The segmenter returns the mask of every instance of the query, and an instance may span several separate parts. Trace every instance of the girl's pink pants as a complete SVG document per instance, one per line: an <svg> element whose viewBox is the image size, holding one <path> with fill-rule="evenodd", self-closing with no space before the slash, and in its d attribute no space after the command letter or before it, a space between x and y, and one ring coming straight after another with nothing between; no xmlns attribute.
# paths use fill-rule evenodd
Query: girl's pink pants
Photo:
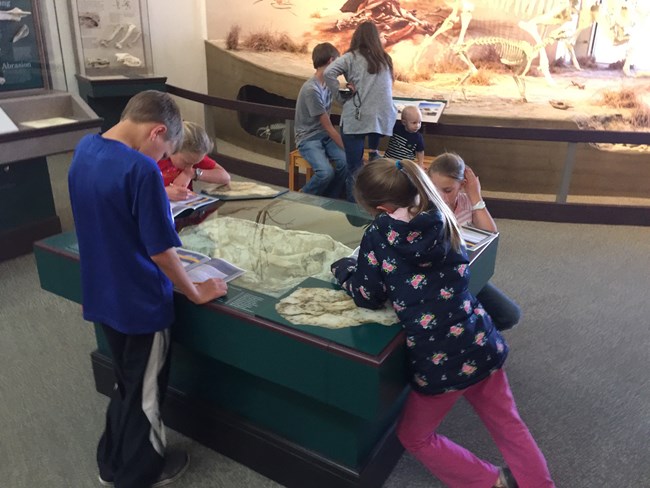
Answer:
<svg viewBox="0 0 650 488"><path fill-rule="evenodd" d="M397 434L404 447L439 479L451 488L491 488L498 480L498 467L480 459L466 449L435 432L445 416L460 397L464 397L472 406L487 428L521 488L550 488L554 487L545 459L525 424L519 416L505 372L500 369L484 380L466 389L435 395L425 395L412 391L409 395L398 428Z"/></svg>

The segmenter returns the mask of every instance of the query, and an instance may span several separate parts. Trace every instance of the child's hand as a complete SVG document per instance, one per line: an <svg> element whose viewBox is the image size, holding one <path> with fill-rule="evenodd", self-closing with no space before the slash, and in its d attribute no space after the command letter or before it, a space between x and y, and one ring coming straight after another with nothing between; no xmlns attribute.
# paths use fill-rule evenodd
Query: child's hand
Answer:
<svg viewBox="0 0 650 488"><path fill-rule="evenodd" d="M194 194L193 192L186 187L171 184L166 187L166 191L171 202L172 201L181 201L187 199Z"/></svg>
<svg viewBox="0 0 650 488"><path fill-rule="evenodd" d="M227 294L227 284L222 279L212 278L205 281L195 284L197 295L193 301L197 304L203 304Z"/></svg>
<svg viewBox="0 0 650 488"><path fill-rule="evenodd" d="M481 189L480 182L478 177L469 166L466 166L464 175L466 182L465 190L472 204L476 204L482 199L481 194Z"/></svg>

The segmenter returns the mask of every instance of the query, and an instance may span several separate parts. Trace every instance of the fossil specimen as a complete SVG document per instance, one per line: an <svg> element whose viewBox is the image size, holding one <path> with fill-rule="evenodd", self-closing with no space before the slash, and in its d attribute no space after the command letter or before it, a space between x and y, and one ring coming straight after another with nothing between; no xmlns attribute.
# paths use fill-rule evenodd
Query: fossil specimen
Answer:
<svg viewBox="0 0 650 488"><path fill-rule="evenodd" d="M134 56L129 53L117 53L115 54L117 62L126 66L131 67L138 67L142 66L142 61L138 57Z"/></svg>
<svg viewBox="0 0 650 488"><path fill-rule="evenodd" d="M280 300L275 307L277 312L284 318L294 324L319 326L334 329L360 325L364 323L376 323L388 326L400 322L392 308L386 308L378 310L372 310L357 307L352 299L344 291L321 288L298 288L288 296Z"/></svg>
<svg viewBox="0 0 650 488"><path fill-rule="evenodd" d="M541 43L534 46L525 41L496 37L480 37L471 39L461 44L451 46L450 49L468 66L469 70L458 83L456 87L463 85L467 79L478 71L477 67L471 61L469 53L470 49L474 46L490 46L496 51L500 59L500 62L511 70L513 78L516 84L523 102L526 102L525 83L525 77L529 70L533 61L536 57L541 49L557 40L554 36L546 39ZM464 87L463 94L465 94Z"/></svg>
<svg viewBox="0 0 650 488"><path fill-rule="evenodd" d="M125 45L128 47L132 47L140 38L142 34L139 30L136 30L135 32Z"/></svg>
<svg viewBox="0 0 650 488"><path fill-rule="evenodd" d="M97 13L89 12L84 12L79 14L79 24L83 27L90 28L94 28L99 27L100 23L100 18Z"/></svg>
<svg viewBox="0 0 650 488"><path fill-rule="evenodd" d="M117 25L109 36L109 37L100 40L99 42L101 46L106 47L112 42L113 42L118 35L125 27L124 25Z"/></svg>
<svg viewBox="0 0 650 488"><path fill-rule="evenodd" d="M110 65L110 61L108 59L104 58L96 58L92 59L88 58L86 60L86 66L92 68L105 68L109 66Z"/></svg>
<svg viewBox="0 0 650 488"><path fill-rule="evenodd" d="M120 40L116 42L115 46L119 49L123 48L124 44L131 36L136 30L137 32L137 27L133 24L128 24L126 31L126 32Z"/></svg>
<svg viewBox="0 0 650 488"><path fill-rule="evenodd" d="M29 33L30 33L29 29L27 25L23 24L17 31L14 35L12 39L12 43L15 43L24 38L28 37Z"/></svg>
<svg viewBox="0 0 650 488"><path fill-rule="evenodd" d="M31 15L31 12L21 10L21 9L16 7L12 9L4 11L5 10L0 10L0 21L18 21L22 20L22 18L26 16Z"/></svg>

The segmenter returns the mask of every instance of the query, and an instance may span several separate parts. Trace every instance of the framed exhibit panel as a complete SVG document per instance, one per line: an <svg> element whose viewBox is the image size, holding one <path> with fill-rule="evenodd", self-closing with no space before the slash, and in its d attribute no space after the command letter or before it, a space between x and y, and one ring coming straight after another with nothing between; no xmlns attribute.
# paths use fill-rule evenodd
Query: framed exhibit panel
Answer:
<svg viewBox="0 0 650 488"><path fill-rule="evenodd" d="M113 0L109 1L93 0L70 0L71 19L75 40L77 71L83 77L126 77L148 75L153 73L152 57L147 6L147 0Z"/></svg>
<svg viewBox="0 0 650 488"><path fill-rule="evenodd" d="M54 39L52 49L60 51L60 44L56 30L56 23L43 21L41 8L38 1L32 0L1 0L0 5L0 97L9 92L36 89L53 89L49 66L48 51L44 38ZM55 30L51 34L45 31L50 29Z"/></svg>

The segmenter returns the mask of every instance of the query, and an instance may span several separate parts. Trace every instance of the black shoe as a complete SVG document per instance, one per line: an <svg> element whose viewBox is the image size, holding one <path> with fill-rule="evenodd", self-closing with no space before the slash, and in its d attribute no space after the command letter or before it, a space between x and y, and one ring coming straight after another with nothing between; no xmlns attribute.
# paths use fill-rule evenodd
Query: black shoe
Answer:
<svg viewBox="0 0 650 488"><path fill-rule="evenodd" d="M151 485L151 488L156 488L165 486L179 479L189 466L190 460L189 452L182 450L171 450L165 453L165 462L163 470L158 479L155 483Z"/></svg>
<svg viewBox="0 0 650 488"><path fill-rule="evenodd" d="M499 475L497 483L494 488L518 488L518 485L511 471L508 467L504 467L499 469Z"/></svg>
<svg viewBox="0 0 650 488"><path fill-rule="evenodd" d="M162 473L159 476L157 481L151 485L151 488L156 488L168 485L180 478L189 466L190 457L188 452L181 450L170 450L165 455L165 462ZM107 486L113 486L114 484L112 479L104 479L100 474L98 477L100 485Z"/></svg>

